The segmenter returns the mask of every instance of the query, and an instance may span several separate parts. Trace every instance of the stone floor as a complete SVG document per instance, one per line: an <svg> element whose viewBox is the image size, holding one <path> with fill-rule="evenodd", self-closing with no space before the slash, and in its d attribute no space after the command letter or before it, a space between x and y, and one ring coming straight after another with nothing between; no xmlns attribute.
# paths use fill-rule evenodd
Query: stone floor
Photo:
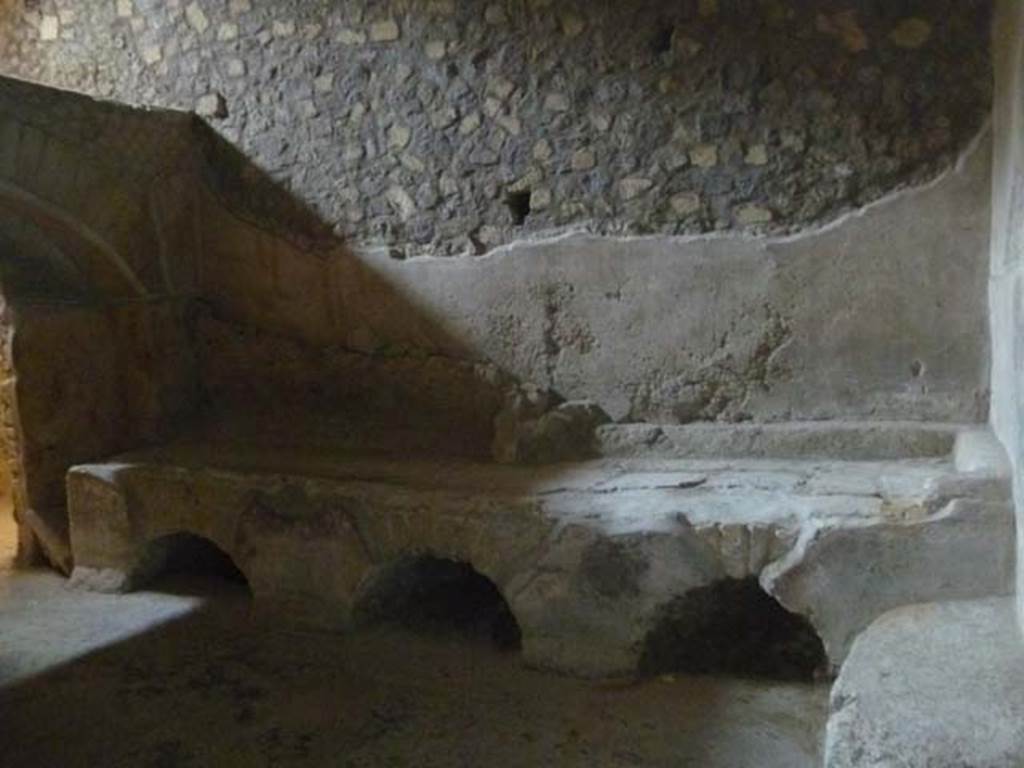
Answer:
<svg viewBox="0 0 1024 768"><path fill-rule="evenodd" d="M211 582L179 581L161 585L168 591L109 596L67 590L64 580L46 571L14 571L0 564L0 763L4 766L367 766L697 766L704 768L798 768L821 765L828 687L703 678L668 677L649 681L587 682L525 669L514 654L502 653L482 641L382 628L350 636L285 633L256 623L249 615L248 593ZM10 559L13 538L5 517L0 530L0 557Z"/></svg>

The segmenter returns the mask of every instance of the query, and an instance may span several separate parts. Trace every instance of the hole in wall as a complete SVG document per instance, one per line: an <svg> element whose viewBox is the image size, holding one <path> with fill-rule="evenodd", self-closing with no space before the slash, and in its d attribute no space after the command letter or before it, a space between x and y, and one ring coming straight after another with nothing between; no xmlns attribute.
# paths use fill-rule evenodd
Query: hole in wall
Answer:
<svg viewBox="0 0 1024 768"><path fill-rule="evenodd" d="M476 71L484 68L488 60L493 56L493 52L488 47L484 47L479 49L471 55L470 61L471 65Z"/></svg>
<svg viewBox="0 0 1024 768"><path fill-rule="evenodd" d="M794 681L813 681L827 669L827 659L822 642L807 620L786 610L762 589L755 578L723 580L691 591L665 605L645 639L639 669L641 675L650 676L669 673L716 674Z"/></svg>
<svg viewBox="0 0 1024 768"><path fill-rule="evenodd" d="M518 623L496 585L467 563L428 556L403 559L384 569L364 589L355 606L355 620L362 625L393 624L424 634L453 635L461 638L487 641L504 650L517 650L521 644L521 633Z"/></svg>
<svg viewBox="0 0 1024 768"><path fill-rule="evenodd" d="M656 33L652 41L652 51L657 57L671 52L674 33L674 28L664 24Z"/></svg>
<svg viewBox="0 0 1024 768"><path fill-rule="evenodd" d="M144 565L142 570L151 589L158 591L185 594L233 593L251 595L248 580L229 555L209 539L198 535L182 532L161 537L151 542L147 548Z"/></svg>
<svg viewBox="0 0 1024 768"><path fill-rule="evenodd" d="M523 226L531 211L531 191L519 191L510 193L506 196L505 203L510 213L513 224L517 226Z"/></svg>

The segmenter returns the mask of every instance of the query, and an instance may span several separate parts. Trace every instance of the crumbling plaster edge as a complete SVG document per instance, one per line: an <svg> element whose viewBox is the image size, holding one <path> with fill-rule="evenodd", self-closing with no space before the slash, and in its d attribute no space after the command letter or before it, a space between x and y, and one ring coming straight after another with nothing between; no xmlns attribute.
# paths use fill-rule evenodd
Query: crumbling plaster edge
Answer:
<svg viewBox="0 0 1024 768"><path fill-rule="evenodd" d="M759 245L763 249L812 239L842 227L851 221L871 215L876 209L931 191L964 172L966 166L992 137L993 118L989 115L974 136L959 154L953 164L921 184L900 186L862 206L841 213L833 219L791 232L768 234L733 230L685 235L648 234L644 235L606 235L593 232L583 223L552 231L540 231L498 246L478 255L440 256L426 253L395 260L391 255L395 246L377 242L335 242L324 248L301 246L275 228L269 228L255 221L244 212L236 210L202 179L199 184L211 193L222 209L236 220L273 236L287 241L301 250L319 250L327 257L348 252L362 258L401 265L412 263L446 264L450 267L478 263L482 261L517 255L550 245L601 243L634 244L657 244L680 248L711 243L737 243ZM9 80L20 86L39 87L57 91L107 107L170 116L186 120L198 120L208 126L208 122L187 111L101 98L22 77L3 75L0 80Z"/></svg>
<svg viewBox="0 0 1024 768"><path fill-rule="evenodd" d="M385 261L398 266L428 263L432 266L464 267L484 261L525 256L546 246L574 244L583 245L596 243L664 245L679 249L677 255L684 256L688 247L714 243L735 243L758 246L765 251L773 246L783 246L814 239L841 228L854 221L874 214L877 210L930 192L965 174L968 165L978 153L985 150L992 137L992 120L989 116L952 165L933 178L921 184L899 187L863 206L845 212L831 220L790 233L768 235L733 230L692 235L676 235L654 234L626 236L597 234L580 225L553 233L536 233L496 247L482 254L473 256L440 256L425 254L399 260L391 257L393 247L378 243L352 243L350 249L356 256L377 261Z"/></svg>

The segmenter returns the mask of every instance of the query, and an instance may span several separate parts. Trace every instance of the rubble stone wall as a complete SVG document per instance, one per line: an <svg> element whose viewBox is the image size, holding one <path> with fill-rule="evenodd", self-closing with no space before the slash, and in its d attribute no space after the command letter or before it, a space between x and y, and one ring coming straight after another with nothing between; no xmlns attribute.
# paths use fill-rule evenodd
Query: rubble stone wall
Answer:
<svg viewBox="0 0 1024 768"><path fill-rule="evenodd" d="M693 234L724 230L789 231L824 221L876 199L894 188L930 179L947 166L977 132L990 106L989 3L984 0L900 0L896 2L791 0L702 0L595 3L578 0L357 0L341 3L301 0L9 0L8 16L0 25L0 72L127 103L198 111L227 139L339 234L355 242L385 244L397 255L479 253L534 233L579 228L606 234ZM258 201L266 218L276 214L272 200Z"/></svg>

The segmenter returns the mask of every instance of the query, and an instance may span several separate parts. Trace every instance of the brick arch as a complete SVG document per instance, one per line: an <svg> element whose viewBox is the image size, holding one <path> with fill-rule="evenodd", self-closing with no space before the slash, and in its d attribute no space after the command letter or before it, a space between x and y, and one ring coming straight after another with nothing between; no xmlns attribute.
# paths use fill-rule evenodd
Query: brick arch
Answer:
<svg viewBox="0 0 1024 768"><path fill-rule="evenodd" d="M144 299L148 294L146 287L116 247L100 233L70 212L10 182L0 179L0 210L16 217L22 217L36 225L59 250L70 258L101 296L112 299Z"/></svg>
<svg viewBox="0 0 1024 768"><path fill-rule="evenodd" d="M99 295L89 278L65 251L64 246L56 242L33 220L23 215L14 215L0 206L0 281L4 300L14 306L33 303L84 301L96 299Z"/></svg>
<svg viewBox="0 0 1024 768"><path fill-rule="evenodd" d="M427 625L438 623L463 634L488 634L498 646L509 650L521 648L522 630L506 591L468 561L421 552L402 556L375 565L367 570L351 598L352 621L358 625L370 625L381 621L407 623L414 628L423 628Z"/></svg>
<svg viewBox="0 0 1024 768"><path fill-rule="evenodd" d="M164 574L169 567L199 575L209 575L214 571L226 567L216 563L212 568L207 559L212 553L226 565L227 570L234 570L250 591L250 578L243 563L239 559L230 546L214 534L207 535L182 528L165 532L149 538L141 549L141 553L131 577L135 586L143 586ZM186 561L198 550L201 561L196 563L194 569L184 564L180 557L184 552Z"/></svg>

